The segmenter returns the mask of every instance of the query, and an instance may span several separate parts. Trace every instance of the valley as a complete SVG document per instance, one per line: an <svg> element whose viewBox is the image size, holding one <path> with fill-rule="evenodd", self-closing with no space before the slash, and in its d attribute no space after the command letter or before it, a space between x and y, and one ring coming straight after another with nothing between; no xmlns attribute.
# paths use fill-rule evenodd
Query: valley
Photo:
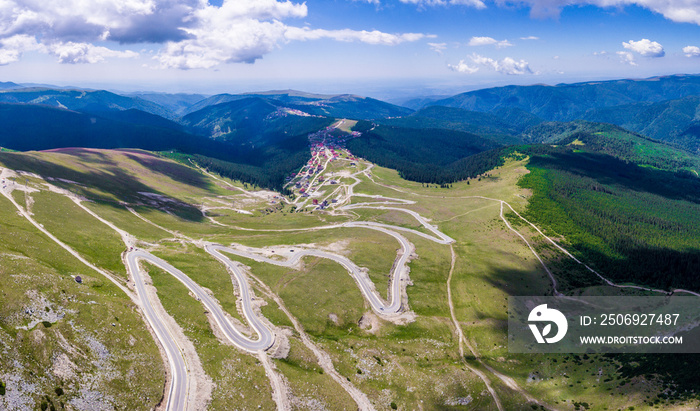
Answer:
<svg viewBox="0 0 700 411"><path fill-rule="evenodd" d="M0 310L0 387L0 409L316 409L471 409L475 410L692 409L700 405L689 368L696 356L690 354L662 360L652 355L572 354L520 354L508 352L508 297L526 295L697 296L700 159L690 150L645 137L613 125L583 121L553 122L501 106L489 113L435 105L415 112L359 96L321 96L288 91L207 97L169 120L129 109L99 114L31 105L6 107L8 119L30 110L48 112L63 125L36 135L37 124L22 120L4 137L16 150L0 151L2 190L0 201L0 273L8 280L0 286L4 303ZM196 99L177 96L175 107L183 107ZM368 121L374 111L387 117Z"/></svg>
<svg viewBox="0 0 700 411"><path fill-rule="evenodd" d="M700 0L520 1L452 0L1 0L0 5L0 411L700 411Z"/></svg>
<svg viewBox="0 0 700 411"><path fill-rule="evenodd" d="M91 270L83 276L83 284L106 278L143 310L167 358L168 377L161 405L168 409L190 409L223 404L223 390L256 381L234 381L206 363L236 349L235 358L258 358L257 389L268 394L251 398L279 409L297 408L312 398L334 408L382 409L395 404L423 403L428 410L458 403L475 404L478 409L514 409L530 404L553 409L567 394L535 401L536 388L523 379L513 379L512 365L501 364L506 336L490 321L479 320L485 313L498 321L506 295L554 288L553 276L532 245L542 240L513 228L504 214L503 205L523 211L528 193L514 184L526 171L523 160L511 160L483 180L457 184L450 190L403 181L393 172L357 158L342 148L315 147L310 165L324 164L309 182L308 198L301 195L292 200L264 191L253 191L194 167L187 167L138 151L68 150L31 154L28 169L37 161L54 175L16 174L4 168L5 203L12 202L23 217ZM63 224L107 226L124 244L112 252L128 264L129 270L113 268L109 273L84 258L86 244L71 244L67 233L51 233L47 215L36 214L41 201L55 201L66 197L76 216ZM80 180L53 186L52 181L65 182L65 170L88 174L84 168L90 158L102 158L133 172L132 178L150 189L136 202L104 202L103 198L116 195L104 189L75 195L70 187L81 187ZM181 348L201 339L173 311L172 302L206 314L200 317L211 348ZM199 174L209 189L189 189L180 182ZM174 212L186 202L202 209L201 217ZM178 171L179 175L162 174L139 165L146 163ZM345 391L346 400L328 397L328 390L337 384ZM455 382L438 390L427 387L448 376ZM270 209L280 224L264 222ZM309 201L332 198L327 208ZM160 301L164 289L181 290ZM459 360L464 345L473 359ZM423 362L437 366L438 374L419 365ZM102 247L108 247L108 237L93 239ZM595 395L575 397L595 404ZM210 398L200 390L209 385ZM216 274L206 269L217 264ZM145 270L153 277L140 278ZM151 313L150 303L160 307ZM406 388L411 395L399 394Z"/></svg>

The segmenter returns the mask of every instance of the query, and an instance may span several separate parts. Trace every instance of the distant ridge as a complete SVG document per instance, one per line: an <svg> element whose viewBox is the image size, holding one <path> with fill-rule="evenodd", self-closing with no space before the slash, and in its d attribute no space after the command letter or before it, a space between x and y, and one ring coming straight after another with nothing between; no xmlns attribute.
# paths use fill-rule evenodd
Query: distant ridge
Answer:
<svg viewBox="0 0 700 411"><path fill-rule="evenodd" d="M679 75L655 77L644 79L629 79L550 85L509 86L484 89L463 93L444 99L438 100L427 104L460 108L473 111L490 112L504 107L521 109L549 121L568 121L582 118L586 111L594 108L609 107L644 102L657 102L676 99L694 95L700 95L700 75Z"/></svg>
<svg viewBox="0 0 700 411"><path fill-rule="evenodd" d="M286 95L296 97L303 97L313 99L328 99L333 97L337 95L331 94L318 94L307 92L291 89L285 90L273 90L258 92L251 92L241 93L241 95Z"/></svg>
<svg viewBox="0 0 700 411"><path fill-rule="evenodd" d="M697 114L700 109L700 75L681 74L669 76L659 76L643 79L626 79L603 81L592 81L569 84L546 85L510 86L483 89L459 94L448 98L426 103L427 107L447 107L492 114L508 122L502 114L515 112L527 113L548 122L567 122L581 120L614 124L655 139L669 142L693 152L700 152L700 141L695 136L695 132L685 132L700 120ZM470 131L465 125L459 128ZM520 120L528 120L521 115Z"/></svg>
<svg viewBox="0 0 700 411"><path fill-rule="evenodd" d="M25 88L0 90L0 102L7 103L37 105L87 112L119 111L130 109L136 109L167 118L175 118L174 114L158 104L135 97L128 97L102 90L95 91L76 89L56 89L41 87L23 87Z"/></svg>
<svg viewBox="0 0 700 411"><path fill-rule="evenodd" d="M182 113L194 104L207 98L208 96L200 94L177 93L173 94L169 93L145 92L137 92L133 93L124 94L125 96L143 99L157 104L167 109L179 117Z"/></svg>
<svg viewBox="0 0 700 411"><path fill-rule="evenodd" d="M285 107L298 110L313 115L332 117L342 117L354 119L371 119L403 116L410 114L413 110L367 97L363 97L351 94L343 94L327 96L301 92L293 90L286 91L271 91L260 93L228 94L221 94L210 97L195 104L183 112L184 117L212 106L229 103L236 101L253 98L260 98L278 107Z"/></svg>
<svg viewBox="0 0 700 411"><path fill-rule="evenodd" d="M0 82L0 90L13 89L22 88L24 87L20 85L12 82Z"/></svg>

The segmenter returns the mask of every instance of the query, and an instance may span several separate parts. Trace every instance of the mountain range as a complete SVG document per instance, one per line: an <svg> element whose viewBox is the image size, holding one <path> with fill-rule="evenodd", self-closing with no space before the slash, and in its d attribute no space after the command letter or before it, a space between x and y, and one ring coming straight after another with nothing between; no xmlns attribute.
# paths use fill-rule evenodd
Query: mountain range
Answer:
<svg viewBox="0 0 700 411"><path fill-rule="evenodd" d="M523 356L506 351L507 297L522 295L661 295L666 302L675 294L699 293L700 273L700 76L674 76L658 78L550 86L512 86L464 93L411 109L356 95L318 95L291 90L219 95L132 93L0 84L0 161L6 207L0 208L4 283L0 342L9 353L3 366L28 381L44 381L33 409L58 409L89 381L90 393L115 392L114 399L137 393L115 409L160 403L167 372L136 307L115 288L64 252L71 246L126 290L139 267L125 278L123 260L131 252L151 252L187 273L232 315L253 325L242 306L241 287L249 283L259 311L291 340L274 348L283 358L245 356L235 347L218 343L200 303L184 281L167 281L166 267L143 261L153 292L193 344L194 356L207 371L196 372L218 383L210 409L229 409L233 403L274 409L263 363L269 360L297 394L336 400L338 410L352 403L329 379L357 384L379 409L450 409L458 405L491 410L488 391L476 375L493 375L494 393L504 393L504 409L546 409L531 402L530 397L568 409L629 409L697 406L697 355L605 354ZM236 264L252 280L232 283L233 273L207 256L207 245L217 242L263 251ZM392 302L409 307L412 313L393 325L361 297L381 291L388 280L406 294ZM344 263L335 268L320 259L332 251L361 269L362 277L350 278ZM0 372L0 398L16 398L17 378ZM53 303L30 306L24 302L37 291L50 293ZM467 388L450 391L444 381L468 380L466 367L476 372ZM105 345L85 338L76 324L98 330ZM404 260L411 279L386 275L384 269L399 272ZM297 257L298 266L263 267L280 261ZM368 294L356 290L365 274L371 283ZM302 409L319 407L312 401L297 404ZM434 245L430 233L448 236ZM527 396L515 395L511 388L521 386ZM43 316L26 327L31 314ZM480 349L462 353L462 344ZM322 357L315 350L328 350L334 354ZM319 254L303 254L320 246Z"/></svg>
<svg viewBox="0 0 700 411"><path fill-rule="evenodd" d="M495 114L504 109L525 111L546 121L567 122L577 120L612 123L656 139L673 143L695 152L699 152L700 146L694 137L695 126L700 117L699 105L700 85L700 75L675 75L636 80L620 80L554 85L510 86L478 90L459 94L448 98L424 103L427 107L434 106L457 108L465 110Z"/></svg>
<svg viewBox="0 0 700 411"><path fill-rule="evenodd" d="M14 83L0 83L0 112L4 126L0 133L0 144L7 148L20 150L83 146L105 148L130 147L164 151L175 150L188 154L205 156L245 167L257 167L255 180L279 188L285 175L306 159L307 135L324 128L341 118L370 121L362 138L350 142L350 146L361 155L389 164L427 182L446 182L469 175L455 171L459 160L499 147L527 143L553 143L582 130L596 129L598 123L614 124L638 135L668 143L693 153L700 153L700 76L676 75L638 80L620 80L571 84L498 87L473 91L438 100L423 99L423 106L415 110L370 98L347 94L325 95L288 90L207 96L198 94L134 93L121 95L109 91L43 87L27 87ZM276 169L274 179L262 178L266 162L285 154L298 159L287 164L290 169ZM432 172L408 172L428 166ZM439 171L442 167L453 167L451 172Z"/></svg>

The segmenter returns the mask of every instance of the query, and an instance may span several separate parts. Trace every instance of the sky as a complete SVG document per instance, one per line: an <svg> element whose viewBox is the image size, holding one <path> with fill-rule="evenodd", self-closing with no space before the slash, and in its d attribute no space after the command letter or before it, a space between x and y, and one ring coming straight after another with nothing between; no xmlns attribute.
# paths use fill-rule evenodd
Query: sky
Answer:
<svg viewBox="0 0 700 411"><path fill-rule="evenodd" d="M301 1L251 0L0 0L0 81L100 88L125 91L148 90L170 92L193 92L209 94L291 88L324 93L354 93L389 99L432 94L451 94L472 89L509 84L552 84L620 78L640 78L681 73L700 74L700 0L313 0Z"/></svg>

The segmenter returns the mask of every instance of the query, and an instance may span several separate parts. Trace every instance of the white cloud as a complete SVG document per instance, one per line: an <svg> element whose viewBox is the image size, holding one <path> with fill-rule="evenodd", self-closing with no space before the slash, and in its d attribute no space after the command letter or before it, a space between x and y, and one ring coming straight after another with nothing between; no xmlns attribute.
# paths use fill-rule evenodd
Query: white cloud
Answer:
<svg viewBox="0 0 700 411"><path fill-rule="evenodd" d="M634 56L631 52L619 51L615 53L620 57L620 61L623 63L628 64L633 66L637 66L637 64L634 58Z"/></svg>
<svg viewBox="0 0 700 411"><path fill-rule="evenodd" d="M624 48L635 52L645 57L662 57L666 54L662 46L662 45L657 42L647 39L643 39L635 42L631 40L628 42L623 42L622 44Z"/></svg>
<svg viewBox="0 0 700 411"><path fill-rule="evenodd" d="M95 46L89 43L81 43L67 42L52 44L47 48L50 53L58 57L59 63L67 63L71 64L86 63L94 64L103 61L108 57L125 58L133 58L138 56L138 53L131 51L116 51L108 48Z"/></svg>
<svg viewBox="0 0 700 411"><path fill-rule="evenodd" d="M0 0L0 41L3 45L1 62L16 61L24 52L37 51L58 55L60 63L92 63L101 61L108 57L133 57L136 53L112 50L92 44L108 40L123 43L146 42L159 42L184 38L186 34L181 28L187 27L193 10L201 4L201 0L72 0L50 1L22 0ZM33 40L19 44L14 39L24 36ZM14 42L13 46L8 48L8 42Z"/></svg>
<svg viewBox="0 0 700 411"><path fill-rule="evenodd" d="M608 52L606 51L602 51L598 52L593 52L593 55L596 56L607 56L608 54Z"/></svg>
<svg viewBox="0 0 700 411"><path fill-rule="evenodd" d="M165 47L155 58L159 60L162 67L183 69L208 68L224 63L233 62L244 62L251 63L278 47L278 43L283 40L287 27L279 21L263 22L251 19L249 20L242 20L230 25L214 23L193 29L187 30L193 38L175 42L168 42Z"/></svg>
<svg viewBox="0 0 700 411"><path fill-rule="evenodd" d="M446 49L447 45L446 43L430 43L429 41L428 45L431 49L440 55L442 55L444 50Z"/></svg>
<svg viewBox="0 0 700 411"><path fill-rule="evenodd" d="M591 5L603 8L622 7L632 5L642 7L657 13L674 22L700 24L700 0L496 0L495 2L498 6L505 7L512 5L525 5L531 7L530 16L541 18L555 18L559 16L563 8L569 6L580 6ZM483 0L399 0L403 3L413 4L423 7L430 6L465 5L481 9L487 8Z"/></svg>
<svg viewBox="0 0 700 411"><path fill-rule="evenodd" d="M506 40L499 41L493 38L489 37L483 37L473 36L469 41L468 46L477 46L494 45L498 48L500 48L512 46L513 45Z"/></svg>
<svg viewBox="0 0 700 411"><path fill-rule="evenodd" d="M280 20L287 18L301 18L306 16L308 12L306 5L272 0L242 0L235 1L225 0L220 7L207 4L193 12L192 18L197 22L184 30L189 37L178 41L169 41L156 57L162 67L184 69L210 68L223 63L243 62L251 63L277 48L281 42L285 42L285 34L289 27Z"/></svg>
<svg viewBox="0 0 700 411"><path fill-rule="evenodd" d="M323 39L331 39L343 42L361 42L374 45L396 45L436 36L417 33L390 34L375 30L371 31L343 29L338 30L313 29L306 27L289 26L278 20L287 17L303 17L307 11L305 5L291 7L289 2L283 3L265 0L261 2L268 3L268 9L257 9L251 18L246 15L247 10L241 9L240 2L228 0L221 7L207 6L195 14L199 22L197 26L186 30L191 38L175 42L168 42L163 50L156 57L162 67L183 69L210 68L220 64L240 62L251 63L289 41L303 41ZM280 5L281 10L274 10L274 4ZM261 20L265 17L275 17L267 21ZM247 0L250 4L259 0Z"/></svg>
<svg viewBox="0 0 700 411"><path fill-rule="evenodd" d="M295 4L288 1L282 2L274 0L225 0L221 7L208 5L194 13L198 24L185 30L191 37L180 41L168 42L165 47L156 57L162 67L183 69L210 68L223 63L234 63L239 62L252 63L289 41L305 41L325 38L345 42L361 42L374 45L397 45L404 42L410 42L435 36L418 33L391 34L375 30L371 31L343 29L339 30L312 29L308 27L296 27L287 25L280 20L288 18L298 18L307 16L306 4Z"/></svg>
<svg viewBox="0 0 700 411"><path fill-rule="evenodd" d="M18 34L38 35L51 40L60 39L74 41L90 39L112 39L118 41L127 40L121 37L127 30L147 30L154 33L160 29L172 30L172 25L167 23L181 22L197 4L198 0L72 0L50 1L4 0L0 4L0 35L4 36ZM134 26L135 22L148 23Z"/></svg>
<svg viewBox="0 0 700 411"><path fill-rule="evenodd" d="M23 52L32 51L45 51L43 46L37 42L33 36L25 35L16 35L0 40L0 65L6 65L18 61L21 57Z"/></svg>
<svg viewBox="0 0 700 411"><path fill-rule="evenodd" d="M454 5L464 5L473 7L479 9L485 9L486 5L480 0L450 0L449 4Z"/></svg>
<svg viewBox="0 0 700 411"><path fill-rule="evenodd" d="M381 32L376 30L372 31L359 31L347 29L337 30L314 29L294 27L287 27L284 37L288 40L302 40L300 41L328 38L344 42L352 42L357 41L374 45L397 45L406 42L411 42L426 38L434 38L434 35L427 35L419 33L413 33L393 34Z"/></svg>
<svg viewBox="0 0 700 411"><path fill-rule="evenodd" d="M21 54L18 50L8 49L0 49L0 65L6 65L18 61L21 55Z"/></svg>
<svg viewBox="0 0 700 411"><path fill-rule="evenodd" d="M24 0L0 0L0 64L7 64L19 60L25 51L39 51L56 55L61 63L95 63L110 58L134 57L136 52L112 50L104 46L117 42L123 44L164 44L156 58L163 67L192 68L206 68L229 62L253 62L289 41L325 38L346 42L353 41L382 45L392 45L434 37L419 33L386 33L376 30L329 30L295 27L286 23L287 20L304 18L309 14L306 3L289 0L223 0L221 6L212 5L206 0L62 0L58 1ZM18 35L33 39L34 43L16 41ZM8 39L15 39L13 44L8 45ZM362 0L373 3L378 0Z"/></svg>
<svg viewBox="0 0 700 411"><path fill-rule="evenodd" d="M539 40L539 37L533 36L529 36L525 37L520 37L521 40Z"/></svg>
<svg viewBox="0 0 700 411"><path fill-rule="evenodd" d="M464 60L460 60L458 64L456 65L448 64L447 66L450 70L455 71L461 73L469 74L473 74L477 72L479 69L478 67L473 67L468 65Z"/></svg>
<svg viewBox="0 0 700 411"><path fill-rule="evenodd" d="M497 41L494 39L490 37L472 37L467 45L472 46L478 46L495 44Z"/></svg>
<svg viewBox="0 0 700 411"><path fill-rule="evenodd" d="M523 60L516 61L516 60L510 57L506 57L500 61L475 54L470 57L474 63L491 68L496 71L503 74L512 75L532 74L532 72L527 61Z"/></svg>
<svg viewBox="0 0 700 411"><path fill-rule="evenodd" d="M225 0L220 7L213 6L209 5L199 9L194 13L200 20L221 23L235 21L241 19L272 20L280 20L288 18L302 18L307 16L308 10L305 3L300 4L296 4L289 1L267 0Z"/></svg>
<svg viewBox="0 0 700 411"><path fill-rule="evenodd" d="M476 66L469 66L463 59L456 65L447 64L449 69L462 73L472 74L478 71L480 67L485 67L500 73L510 75L514 75L533 74L528 62L524 60L517 61L510 57L506 57L503 59L497 60L476 54L469 57Z"/></svg>
<svg viewBox="0 0 700 411"><path fill-rule="evenodd" d="M419 5L419 7L432 6L464 5L465 6L473 7L477 9L485 9L486 6L482 0L400 0L402 3Z"/></svg>
<svg viewBox="0 0 700 411"><path fill-rule="evenodd" d="M700 57L700 47L694 46L687 46L683 48L683 52L684 52L686 57Z"/></svg>
<svg viewBox="0 0 700 411"><path fill-rule="evenodd" d="M700 0L681 0L677 1L671 0L500 0L496 3L501 5L510 4L517 4L531 6L531 16L541 18L558 17L563 8L569 6L575 6L592 5L603 8L620 7L631 5L635 5L652 11L661 14L666 18L675 22L692 23L700 25Z"/></svg>

